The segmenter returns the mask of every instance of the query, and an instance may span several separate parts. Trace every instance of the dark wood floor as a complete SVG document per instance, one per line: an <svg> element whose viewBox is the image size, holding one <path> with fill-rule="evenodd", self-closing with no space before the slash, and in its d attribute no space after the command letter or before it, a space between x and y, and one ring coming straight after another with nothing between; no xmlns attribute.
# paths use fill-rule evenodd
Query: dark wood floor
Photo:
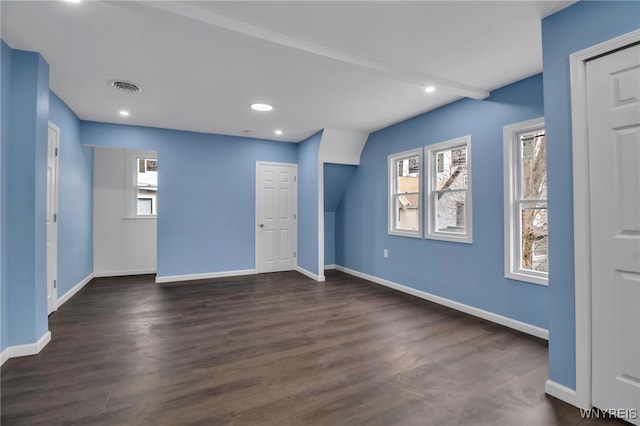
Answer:
<svg viewBox="0 0 640 426"><path fill-rule="evenodd" d="M542 393L547 373L546 342L338 272L328 273L326 284L318 284L297 273L289 272L164 285L154 285L153 276L95 279L49 319L53 341L37 356L10 359L1 369L1 425L184 425L188 424L263 425L568 425L597 424L581 421L578 410Z"/></svg>

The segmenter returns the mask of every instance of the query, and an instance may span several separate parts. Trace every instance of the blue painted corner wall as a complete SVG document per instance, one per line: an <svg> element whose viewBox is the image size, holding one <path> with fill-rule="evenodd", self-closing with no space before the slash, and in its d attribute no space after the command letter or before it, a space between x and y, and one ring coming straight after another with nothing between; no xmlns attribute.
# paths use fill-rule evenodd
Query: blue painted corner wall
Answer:
<svg viewBox="0 0 640 426"><path fill-rule="evenodd" d="M158 208L161 213L157 218L157 277L255 269L255 161L297 163L297 150L295 144L247 138L144 127L81 121L80 132L82 142L87 145L157 151L159 165L158 188Z"/></svg>
<svg viewBox="0 0 640 426"><path fill-rule="evenodd" d="M543 98L542 75L537 75L495 91L485 100L464 99L371 134L362 153L360 166L355 169L349 186L336 212L336 263L342 266L543 328L547 327L548 304L546 287L504 278L503 215L503 126L543 116ZM459 137L471 134L474 244L465 244L387 235L387 210L388 187L387 156L391 154ZM389 249L389 258L383 258L383 249Z"/></svg>
<svg viewBox="0 0 640 426"><path fill-rule="evenodd" d="M7 266L7 241L5 237L7 229L8 187L9 153L8 154L9 142L10 100L12 61L12 50L4 41L0 40L0 98L1 102L0 107L0 353L8 346L8 289Z"/></svg>
<svg viewBox="0 0 640 426"><path fill-rule="evenodd" d="M51 91L49 101L50 115L49 120L60 129L58 192L58 261L58 299L93 273L93 148L81 145L80 134L80 120L75 114L56 94Z"/></svg>
<svg viewBox="0 0 640 426"><path fill-rule="evenodd" d="M346 189L349 184L352 175L357 166L353 165L341 164L325 163L323 176L324 184L324 265L335 265L335 213Z"/></svg>
<svg viewBox="0 0 640 426"><path fill-rule="evenodd" d="M48 331L46 300L46 178L47 139L49 108L49 66L39 53L11 49L3 44L3 54L11 51L10 72L2 75L4 88L9 77L8 104L9 108L8 121L3 122L3 127L8 125L8 131L3 133L3 220L5 224L2 234L4 263L2 269L4 275L3 286L7 302L6 325L3 319L3 326L6 330L6 346L34 343Z"/></svg>
<svg viewBox="0 0 640 426"><path fill-rule="evenodd" d="M298 144L297 149L298 175L298 266L314 274L320 274L319 259L318 209L319 173L319 149L323 131L320 131Z"/></svg>
<svg viewBox="0 0 640 426"><path fill-rule="evenodd" d="M543 20L542 29L544 76L544 102L547 137L549 224L550 281L549 286L549 379L574 390L576 379L575 312L575 288L574 265L572 137L569 60L568 55L640 28L640 2L598 1L581 1Z"/></svg>

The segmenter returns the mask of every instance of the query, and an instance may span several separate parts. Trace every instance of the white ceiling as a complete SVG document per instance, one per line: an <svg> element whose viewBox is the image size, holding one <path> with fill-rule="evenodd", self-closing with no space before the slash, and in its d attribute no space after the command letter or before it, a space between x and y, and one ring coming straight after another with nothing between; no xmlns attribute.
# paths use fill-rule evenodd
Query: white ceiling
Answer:
<svg viewBox="0 0 640 426"><path fill-rule="evenodd" d="M368 133L466 96L482 100L492 90L542 71L541 19L573 3L565 1L460 2L338 1L234 1L182 2L86 1L76 4L63 1L1 1L1 37L13 48L41 52L50 65L50 86L82 119L298 142L324 127ZM131 95L113 89L108 83L116 78L140 84L143 92ZM262 101L275 106L271 113L253 112L248 105ZM433 84L438 90L427 95L423 87ZM119 109L130 109L130 117L119 117ZM281 137L273 133L278 127L284 131Z"/></svg>

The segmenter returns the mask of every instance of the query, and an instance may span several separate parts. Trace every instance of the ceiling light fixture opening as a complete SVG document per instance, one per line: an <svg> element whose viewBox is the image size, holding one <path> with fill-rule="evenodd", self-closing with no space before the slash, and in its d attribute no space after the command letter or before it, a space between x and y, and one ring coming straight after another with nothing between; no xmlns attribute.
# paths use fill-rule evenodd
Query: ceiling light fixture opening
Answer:
<svg viewBox="0 0 640 426"><path fill-rule="evenodd" d="M434 86L428 86L425 88L425 92L430 93L434 92L436 90Z"/></svg>
<svg viewBox="0 0 640 426"><path fill-rule="evenodd" d="M262 112L267 112L272 110L274 108L271 105L262 103L255 103L251 105L251 108L254 110Z"/></svg>
<svg viewBox="0 0 640 426"><path fill-rule="evenodd" d="M275 132L276 135L282 135L283 131L280 129L276 129Z"/></svg>
<svg viewBox="0 0 640 426"><path fill-rule="evenodd" d="M125 116L125 117L130 115L129 111L125 110L120 110L119 113L121 116Z"/></svg>
<svg viewBox="0 0 640 426"><path fill-rule="evenodd" d="M77 4L81 2L81 0L64 0L67 2Z"/></svg>
<svg viewBox="0 0 640 426"><path fill-rule="evenodd" d="M141 92L141 88L137 85L133 83L125 81L119 80L114 80L110 82L111 86L119 90L130 93L136 93Z"/></svg>

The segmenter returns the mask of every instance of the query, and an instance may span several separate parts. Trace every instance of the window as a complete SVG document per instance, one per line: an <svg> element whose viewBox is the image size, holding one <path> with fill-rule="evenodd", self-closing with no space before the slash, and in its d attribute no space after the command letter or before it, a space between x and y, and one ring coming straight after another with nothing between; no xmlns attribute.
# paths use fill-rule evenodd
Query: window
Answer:
<svg viewBox="0 0 640 426"><path fill-rule="evenodd" d="M421 238L421 228L421 174L422 152L420 148L388 156L389 184L389 219L388 234L405 236Z"/></svg>
<svg viewBox="0 0 640 426"><path fill-rule="evenodd" d="M157 181L157 159L153 158L137 157L136 160L137 164L136 183L136 213L138 216L157 215L157 192L158 188Z"/></svg>
<svg viewBox="0 0 640 426"><path fill-rule="evenodd" d="M546 138L543 118L536 119L504 127L505 217L505 277L544 285L548 284L548 219L547 196L546 151Z"/></svg>
<svg viewBox="0 0 640 426"><path fill-rule="evenodd" d="M152 151L125 150L125 206L124 217L127 219L134 219L138 218L147 219L155 219L157 215L158 204L157 200L158 188L158 166L157 153Z"/></svg>
<svg viewBox="0 0 640 426"><path fill-rule="evenodd" d="M471 176L470 159L470 135L456 139L431 145L425 147L427 167L427 194L426 198L427 226L426 238L469 243L472 242Z"/></svg>

